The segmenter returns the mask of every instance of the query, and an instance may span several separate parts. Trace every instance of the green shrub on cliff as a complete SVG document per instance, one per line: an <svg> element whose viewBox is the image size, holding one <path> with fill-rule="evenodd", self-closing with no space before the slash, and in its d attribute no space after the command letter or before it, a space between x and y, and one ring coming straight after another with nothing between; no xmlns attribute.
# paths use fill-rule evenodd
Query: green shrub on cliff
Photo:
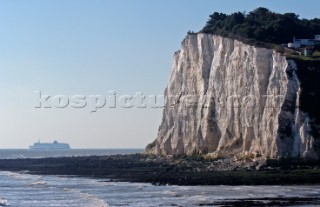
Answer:
<svg viewBox="0 0 320 207"><path fill-rule="evenodd" d="M299 16L293 13L289 13L281 14L273 12L265 8L259 8L249 13L241 12L237 12L229 15L216 12L211 15L205 26L200 32L236 38L239 39L247 39L258 42L275 44L279 44L291 42L293 37L302 38L314 38L314 35L320 34L320 19L317 18L309 20L305 19L299 19Z"/></svg>

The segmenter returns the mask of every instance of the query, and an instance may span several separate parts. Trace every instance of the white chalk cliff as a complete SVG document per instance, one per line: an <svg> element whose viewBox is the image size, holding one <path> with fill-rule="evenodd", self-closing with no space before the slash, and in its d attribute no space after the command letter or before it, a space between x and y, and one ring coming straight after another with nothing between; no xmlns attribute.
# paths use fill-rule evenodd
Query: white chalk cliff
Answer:
<svg viewBox="0 0 320 207"><path fill-rule="evenodd" d="M156 140L145 148L147 153L170 155L175 154L205 154L210 153L217 156L248 155L271 158L286 157L302 157L319 158L314 149L314 138L311 132L309 115L300 110L299 104L300 92L300 83L296 72L297 68L296 63L271 49L254 47L233 39L207 34L199 34L187 35L182 44L182 49L175 53L173 67L170 79L165 92L165 107L163 113L163 119Z"/></svg>

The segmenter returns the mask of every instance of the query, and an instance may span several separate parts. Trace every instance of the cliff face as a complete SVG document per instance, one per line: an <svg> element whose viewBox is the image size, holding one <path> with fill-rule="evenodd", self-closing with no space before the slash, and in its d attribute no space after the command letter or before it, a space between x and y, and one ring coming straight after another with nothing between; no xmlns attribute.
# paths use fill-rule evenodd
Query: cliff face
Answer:
<svg viewBox="0 0 320 207"><path fill-rule="evenodd" d="M305 157L318 158L316 146L317 141L312 128L316 124L306 111L301 110L301 83L299 78L296 61L290 60L272 50L250 46L236 40L207 34L198 34L196 35L188 35L182 43L182 49L175 53L172 73L165 93L166 104L163 113L163 119L156 140L147 146L146 152L158 154L180 154L211 153L216 156L247 155L275 158L280 157Z"/></svg>

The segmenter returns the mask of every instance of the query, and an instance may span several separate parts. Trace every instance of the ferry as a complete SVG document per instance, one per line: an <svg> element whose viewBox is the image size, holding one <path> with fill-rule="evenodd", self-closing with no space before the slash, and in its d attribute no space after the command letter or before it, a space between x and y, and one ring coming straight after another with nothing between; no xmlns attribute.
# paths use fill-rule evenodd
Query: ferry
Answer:
<svg viewBox="0 0 320 207"><path fill-rule="evenodd" d="M68 150L70 149L70 145L66 143L60 143L57 141L52 142L54 143L41 143L40 140L38 142L33 144L33 145L29 147L29 149L36 150Z"/></svg>

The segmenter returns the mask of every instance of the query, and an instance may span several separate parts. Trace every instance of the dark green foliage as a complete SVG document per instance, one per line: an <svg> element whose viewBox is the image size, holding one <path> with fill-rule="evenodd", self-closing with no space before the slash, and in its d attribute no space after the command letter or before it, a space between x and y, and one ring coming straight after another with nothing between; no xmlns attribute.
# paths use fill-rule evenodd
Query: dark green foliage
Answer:
<svg viewBox="0 0 320 207"><path fill-rule="evenodd" d="M190 35L195 35L198 34L193 31L188 31L187 34Z"/></svg>
<svg viewBox="0 0 320 207"><path fill-rule="evenodd" d="M304 19L299 19L299 16L293 13L289 13L281 14L272 12L265 8L259 8L247 14L238 12L228 15L216 12L212 14L201 32L236 38L239 39L247 39L258 42L274 44L279 44L291 42L293 37L302 38L314 38L314 35L320 34L320 19L318 18L310 20Z"/></svg>

